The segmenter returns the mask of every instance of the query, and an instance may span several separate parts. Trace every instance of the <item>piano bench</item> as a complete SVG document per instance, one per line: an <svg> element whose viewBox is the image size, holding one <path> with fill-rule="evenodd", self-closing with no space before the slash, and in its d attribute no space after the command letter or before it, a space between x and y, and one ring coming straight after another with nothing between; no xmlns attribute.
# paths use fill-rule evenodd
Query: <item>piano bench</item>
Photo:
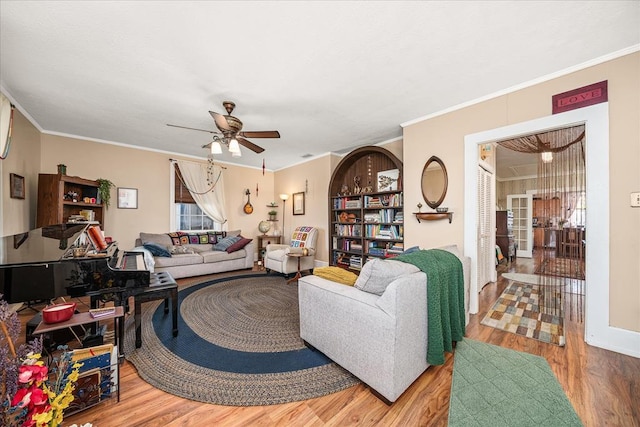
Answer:
<svg viewBox="0 0 640 427"><path fill-rule="evenodd" d="M163 272L161 273L156 273L157 280L152 281L149 287L136 288L129 294L134 297L135 305L134 317L135 321L135 344L136 348L140 348L142 344L141 329L141 306L143 302L156 301L154 300L164 299L164 312L168 314L169 308L169 299L171 299L172 317L172 333L175 338L178 334L177 318L178 310L178 285L169 273Z"/></svg>

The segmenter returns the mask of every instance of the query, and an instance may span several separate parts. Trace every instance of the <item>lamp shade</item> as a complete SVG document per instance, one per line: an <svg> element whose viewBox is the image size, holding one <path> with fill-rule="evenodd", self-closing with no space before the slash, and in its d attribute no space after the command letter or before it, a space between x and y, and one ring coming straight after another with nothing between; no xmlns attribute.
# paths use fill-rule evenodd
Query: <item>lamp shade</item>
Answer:
<svg viewBox="0 0 640 427"><path fill-rule="evenodd" d="M211 144L211 153L214 154L222 154L222 149L220 143L217 141L213 141Z"/></svg>
<svg viewBox="0 0 640 427"><path fill-rule="evenodd" d="M232 138L229 142L229 150L232 154L235 153L240 153L240 149L238 141L234 138Z"/></svg>
<svg viewBox="0 0 640 427"><path fill-rule="evenodd" d="M280 194L280 196L281 200L285 201L288 200L289 196L288 194L284 193Z"/></svg>

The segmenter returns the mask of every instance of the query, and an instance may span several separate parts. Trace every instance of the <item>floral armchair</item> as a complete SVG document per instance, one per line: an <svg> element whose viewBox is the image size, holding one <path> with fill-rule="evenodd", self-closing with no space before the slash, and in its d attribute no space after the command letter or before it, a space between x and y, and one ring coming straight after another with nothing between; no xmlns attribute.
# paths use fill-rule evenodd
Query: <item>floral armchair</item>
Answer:
<svg viewBox="0 0 640 427"><path fill-rule="evenodd" d="M266 250L264 258L264 265L268 274L272 270L287 275L298 272L298 258L300 261L300 271L308 270L312 272L315 262L315 254L318 229L310 226L300 226L295 229L290 237L290 244L270 244L266 246ZM291 253L304 253L305 251L307 255L300 258L287 255Z"/></svg>

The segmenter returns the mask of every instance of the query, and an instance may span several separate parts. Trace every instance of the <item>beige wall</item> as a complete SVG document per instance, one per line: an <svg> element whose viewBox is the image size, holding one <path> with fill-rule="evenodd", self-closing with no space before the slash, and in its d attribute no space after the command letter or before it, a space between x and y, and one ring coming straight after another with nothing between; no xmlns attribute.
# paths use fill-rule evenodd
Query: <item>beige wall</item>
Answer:
<svg viewBox="0 0 640 427"><path fill-rule="evenodd" d="M488 130L551 115L551 99L552 95L608 79L610 126L610 243L610 326L640 332L640 246L640 209L629 207L629 193L640 189L640 102L640 52L629 55L465 108L407 126L404 130L405 212L407 219L405 226L406 244L432 247L452 243L462 246L464 233L462 217L464 192L463 181L465 172L463 165L465 135ZM422 200L419 184L419 174L430 155L437 155L445 162L449 176L449 188L443 204L455 212L453 222L433 221L419 224L407 213L415 211L415 205Z"/></svg>
<svg viewBox="0 0 640 427"><path fill-rule="evenodd" d="M328 263L328 213L327 209L328 203L328 187L334 164L333 155L328 154L321 157L275 172L275 180L276 195L283 193L290 194L285 206L284 225L285 242L289 242L291 233L296 227L306 225L315 226L319 228L316 247L316 260L324 263ZM292 194L305 191L305 181L307 185L307 191L305 195L305 215L293 215ZM278 196L277 201L279 206L278 211L279 227L282 227L282 202Z"/></svg>
<svg viewBox="0 0 640 427"><path fill-rule="evenodd" d="M171 201L169 195L171 172L169 158L181 158L171 155L72 138L42 134L25 121L17 121L14 131L15 138L9 158L2 163L7 179L3 189L3 213L4 235L15 234L35 227L38 173L56 173L56 164L63 163L67 165L67 174L89 179L105 178L110 180L118 187L138 188L138 209L117 209L116 190L112 190L111 206L105 213L105 233L118 241L119 247L126 250L132 248L140 231L153 232L170 232L170 217ZM224 171L225 187L225 200L228 212L227 229L241 229L244 236L253 237L258 234L257 224L267 217L266 204L274 199L273 190L273 172L268 171L263 175L262 170L231 165L223 165L228 168ZM28 183L27 200L23 201L8 198L8 172L24 175ZM251 202L254 207L254 214L246 215L242 209L247 200L244 192L248 187L251 191ZM257 184L259 189L259 195L255 191Z"/></svg>
<svg viewBox="0 0 640 427"><path fill-rule="evenodd" d="M41 154L40 149L40 132L16 109L14 113L14 120L13 135L9 153L5 160L0 160L0 166L2 189L2 214L0 231L2 235L12 235L27 231L35 227L35 222L37 185ZM10 198L10 173L23 176L25 181L25 199L16 199Z"/></svg>

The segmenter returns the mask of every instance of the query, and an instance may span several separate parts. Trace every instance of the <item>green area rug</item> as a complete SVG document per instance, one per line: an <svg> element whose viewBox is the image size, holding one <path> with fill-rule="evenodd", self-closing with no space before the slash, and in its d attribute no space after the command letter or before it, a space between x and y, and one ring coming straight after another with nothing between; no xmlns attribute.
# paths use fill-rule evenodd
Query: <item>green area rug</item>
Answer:
<svg viewBox="0 0 640 427"><path fill-rule="evenodd" d="M468 339L458 342L455 350L453 376L449 412L449 427L468 426L514 427L521 426L579 426L583 425L554 375L547 361L541 357L496 346Z"/></svg>

